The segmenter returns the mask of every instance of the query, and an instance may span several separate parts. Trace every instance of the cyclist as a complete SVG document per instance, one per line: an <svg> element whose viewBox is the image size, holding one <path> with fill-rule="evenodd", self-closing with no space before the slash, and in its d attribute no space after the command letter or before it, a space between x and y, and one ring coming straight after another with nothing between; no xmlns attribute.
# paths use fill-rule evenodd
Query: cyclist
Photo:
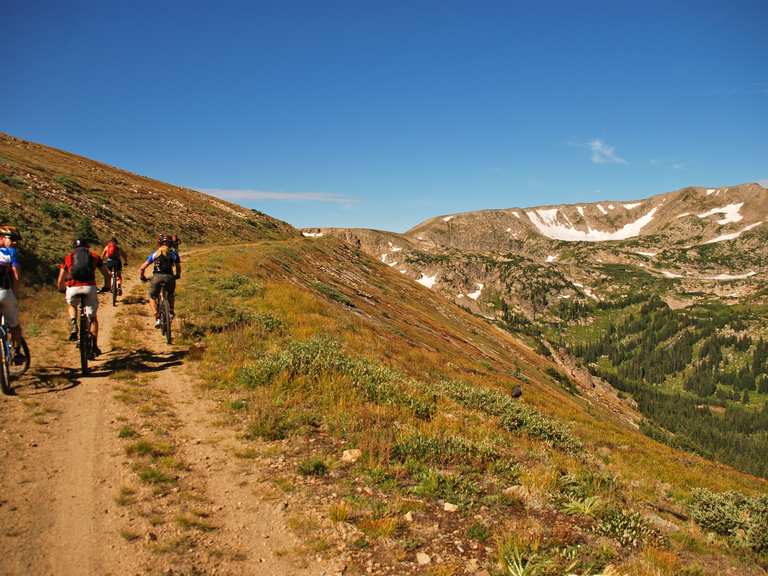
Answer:
<svg viewBox="0 0 768 576"><path fill-rule="evenodd" d="M126 254L120 247L116 237L112 237L110 241L105 247L102 252L101 257L105 262L108 270L114 273L117 285L118 294L122 296L122 271L123 265L127 266L128 262Z"/></svg>
<svg viewBox="0 0 768 576"><path fill-rule="evenodd" d="M19 319L19 311L16 295L20 278L20 270L16 246L21 237L17 229L12 226L0 226L0 311L3 315L6 323L10 329L14 350L13 363L18 365L24 363L24 357L21 351L20 346L22 331Z"/></svg>
<svg viewBox="0 0 768 576"><path fill-rule="evenodd" d="M174 251L178 253L181 241L179 237L175 232L171 237L170 239L170 243L169 247Z"/></svg>
<svg viewBox="0 0 768 576"><path fill-rule="evenodd" d="M139 269L141 279L144 283L148 280L145 276L145 269L153 264L153 273L149 295L151 308L155 318L155 327L159 328L161 324L157 299L159 298L162 287L165 283L172 318L174 313L175 289L175 281L181 277L181 261L177 251L171 249L172 240L167 235L163 234L158 237L158 249L151 254Z"/></svg>
<svg viewBox="0 0 768 576"><path fill-rule="evenodd" d="M98 337L98 321L97 312L99 304L97 296L96 277L95 273L98 268L104 278L104 291L108 291L110 279L108 272L100 256L90 250L90 241L86 238L77 238L73 244L73 251L66 256L60 267L57 284L60 291L65 291L71 325L69 340L76 341L78 337L77 305L79 296L85 295L85 311L90 320L90 330L94 340L93 357L102 354L97 345Z"/></svg>

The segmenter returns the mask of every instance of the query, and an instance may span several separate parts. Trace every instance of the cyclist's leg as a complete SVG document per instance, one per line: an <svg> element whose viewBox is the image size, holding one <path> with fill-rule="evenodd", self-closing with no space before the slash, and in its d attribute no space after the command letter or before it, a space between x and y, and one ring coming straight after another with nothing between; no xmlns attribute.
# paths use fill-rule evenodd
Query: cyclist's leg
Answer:
<svg viewBox="0 0 768 576"><path fill-rule="evenodd" d="M86 296L85 301L85 310L86 314L89 318L90 324L90 331L96 341L98 334L98 320L97 313L99 305L96 286L89 286L84 288L83 292Z"/></svg>
<svg viewBox="0 0 768 576"><path fill-rule="evenodd" d="M117 284L117 288L120 293L122 290L122 268L123 268L121 260L117 260L115 264L115 280Z"/></svg>
<svg viewBox="0 0 768 576"><path fill-rule="evenodd" d="M77 324L77 319L79 299L78 297L80 287L73 286L66 288L65 297L65 301L67 302L68 312L70 320L70 333L69 340L77 340L77 333L78 329Z"/></svg>
<svg viewBox="0 0 768 576"><path fill-rule="evenodd" d="M0 290L0 312L3 316L6 324L10 329L12 343L16 354L18 356L22 334L19 318L18 302L12 290Z"/></svg>
<svg viewBox="0 0 768 576"><path fill-rule="evenodd" d="M176 280L174 276L170 275L168 278L166 285L168 298L171 315L174 315L175 293L175 288Z"/></svg>
<svg viewBox="0 0 768 576"><path fill-rule="evenodd" d="M152 276L149 292L150 304L155 321L155 325L159 326L159 319L158 300L162 287L163 281L160 275L156 274Z"/></svg>

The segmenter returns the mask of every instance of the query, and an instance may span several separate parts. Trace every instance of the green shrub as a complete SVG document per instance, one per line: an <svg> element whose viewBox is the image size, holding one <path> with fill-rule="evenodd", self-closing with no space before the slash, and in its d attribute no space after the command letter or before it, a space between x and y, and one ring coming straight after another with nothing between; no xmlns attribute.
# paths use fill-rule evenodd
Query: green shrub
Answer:
<svg viewBox="0 0 768 576"><path fill-rule="evenodd" d="M217 281L217 286L219 289L232 294L232 295L247 298L263 294L264 289L258 281L247 276L238 273L234 273Z"/></svg>
<svg viewBox="0 0 768 576"><path fill-rule="evenodd" d="M417 474L417 485L412 489L415 494L425 497L441 498L451 503L466 507L470 506L476 502L480 492L479 486L472 480L460 474L448 473L443 473L433 469L425 469Z"/></svg>
<svg viewBox="0 0 768 576"><path fill-rule="evenodd" d="M83 190L83 188L77 180L72 177L61 175L54 178L55 181L71 192L79 192Z"/></svg>
<svg viewBox="0 0 768 576"><path fill-rule="evenodd" d="M322 294L331 299L350 307L354 306L351 300L337 289L333 287L318 281L317 281L312 284L313 288Z"/></svg>
<svg viewBox="0 0 768 576"><path fill-rule="evenodd" d="M768 552L768 496L747 497L737 492L716 493L705 489L695 490L692 496L691 509L691 514L694 520L704 529L733 539L736 543L753 549L758 552Z"/></svg>
<svg viewBox="0 0 768 576"><path fill-rule="evenodd" d="M323 377L335 374L349 377L355 390L368 401L386 405L399 405L410 409L419 418L430 419L436 410L435 399L406 390L411 382L398 372L364 358L352 358L346 355L336 341L321 337L315 337L309 340L290 342L283 350L264 356L257 361L240 369L236 378L236 383L247 388L253 388L270 384L281 374L287 375L290 381L297 381L301 375L316 381Z"/></svg>
<svg viewBox="0 0 768 576"><path fill-rule="evenodd" d="M467 536L469 539L477 541L481 543L485 543L489 539L490 535L490 531L488 527L481 522L475 522L468 528L467 532Z"/></svg>
<svg viewBox="0 0 768 576"><path fill-rule="evenodd" d="M327 474L328 468L327 464L322 459L317 457L313 457L305 460L300 463L298 467L299 472L304 476L324 476Z"/></svg>
<svg viewBox="0 0 768 576"><path fill-rule="evenodd" d="M601 534L615 538L622 546L637 547L656 534L654 531L638 513L631 511L621 510L613 508L605 511L602 515L597 530Z"/></svg>
<svg viewBox="0 0 768 576"><path fill-rule="evenodd" d="M456 380L443 380L433 386L436 392L447 396L463 406L498 418L503 428L514 433L525 432L530 436L571 454L576 454L582 451L581 441L575 438L567 427L544 416L533 407L514 400L508 394L496 390L483 388Z"/></svg>
<svg viewBox="0 0 768 576"><path fill-rule="evenodd" d="M2 174L0 174L0 182L1 182L13 188L21 188L25 185L24 181L14 176Z"/></svg>

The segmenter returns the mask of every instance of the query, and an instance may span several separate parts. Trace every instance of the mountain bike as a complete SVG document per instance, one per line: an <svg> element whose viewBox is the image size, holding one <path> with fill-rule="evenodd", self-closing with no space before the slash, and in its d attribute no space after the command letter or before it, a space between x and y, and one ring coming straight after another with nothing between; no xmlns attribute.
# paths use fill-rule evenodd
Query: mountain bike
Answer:
<svg viewBox="0 0 768 576"><path fill-rule="evenodd" d="M81 372L83 376L87 375L89 370L88 364L89 360L93 358L93 350L95 346L95 342L93 336L90 331L90 318L86 313L86 294L80 294L76 296L79 300L78 310L79 308L79 333L77 345L80 351Z"/></svg>
<svg viewBox="0 0 768 576"><path fill-rule="evenodd" d="M158 311L160 315L161 327L161 331L168 344L172 344L172 333L171 328L172 318L169 299L168 300L167 286L165 282L163 282L157 303Z"/></svg>
<svg viewBox="0 0 768 576"><path fill-rule="evenodd" d="M21 361L14 361L14 350L11 344L10 329L4 321L0 325L0 386L4 394L13 396L14 392L11 383L12 379L18 378L24 374L28 369L30 365L30 354L28 346L24 338L20 339L19 346L22 357Z"/></svg>
<svg viewBox="0 0 768 576"><path fill-rule="evenodd" d="M114 268L110 270L111 280L111 289L112 301L113 307L117 305L118 290L117 281L117 273Z"/></svg>

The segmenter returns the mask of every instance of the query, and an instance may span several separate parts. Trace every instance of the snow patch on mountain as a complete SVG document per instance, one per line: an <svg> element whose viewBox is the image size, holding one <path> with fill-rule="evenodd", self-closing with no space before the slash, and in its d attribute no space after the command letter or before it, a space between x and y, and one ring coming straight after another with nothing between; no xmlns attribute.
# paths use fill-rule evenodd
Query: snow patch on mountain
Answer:
<svg viewBox="0 0 768 576"><path fill-rule="evenodd" d="M649 252L641 251L637 251L636 254L648 257L655 257L657 253L655 252Z"/></svg>
<svg viewBox="0 0 768 576"><path fill-rule="evenodd" d="M323 233L321 232L314 233L310 232L302 232L302 236L309 238L318 238L323 237Z"/></svg>
<svg viewBox="0 0 768 576"><path fill-rule="evenodd" d="M623 207L627 210L631 210L641 205L642 203L643 202L639 202L637 203L623 204Z"/></svg>
<svg viewBox="0 0 768 576"><path fill-rule="evenodd" d="M449 222L452 218L453 220L454 216L445 216L447 217L443 217L442 220L444 222Z"/></svg>
<svg viewBox="0 0 768 576"><path fill-rule="evenodd" d="M484 287L484 283L478 283L476 284L477 290L467 295L470 299L476 300L479 298Z"/></svg>
<svg viewBox="0 0 768 576"><path fill-rule="evenodd" d="M742 234L762 224L762 221L749 225L742 229L736 232L727 234L721 235L705 242L702 244L708 244L731 240L738 238Z"/></svg>
<svg viewBox="0 0 768 576"><path fill-rule="evenodd" d="M758 273L754 271L750 271L750 272L742 274L735 275L727 274L721 274L714 276L706 276L702 278L709 280L713 280L724 281L745 279L753 276Z"/></svg>
<svg viewBox="0 0 768 576"><path fill-rule="evenodd" d="M661 274L667 278L674 279L681 278L684 276L665 270L660 270Z"/></svg>
<svg viewBox="0 0 768 576"><path fill-rule="evenodd" d="M556 240L573 241L583 241L592 242L628 239L639 235L642 228L651 222L658 208L656 206L636 221L628 223L620 229L613 232L607 232L593 229L588 226L587 231L575 229L571 224L567 225L557 222L559 208L537 209L525 212L530 220L542 235Z"/></svg>
<svg viewBox="0 0 768 576"><path fill-rule="evenodd" d="M516 218L520 219L520 216L518 212L517 211L513 211L512 213Z"/></svg>
<svg viewBox="0 0 768 576"><path fill-rule="evenodd" d="M578 206L577 209L578 212L583 218L584 214L584 208L582 206Z"/></svg>
<svg viewBox="0 0 768 576"><path fill-rule="evenodd" d="M723 225L730 223L740 222L743 218L740 211L744 204L743 202L726 205L726 206L712 209L704 213L698 215L699 219L703 219L716 214L724 214L723 218L717 221L718 224Z"/></svg>
<svg viewBox="0 0 768 576"><path fill-rule="evenodd" d="M417 282L428 288L432 288L435 283L437 278L437 274L432 276L428 276L422 273L420 277L417 280Z"/></svg>
<svg viewBox="0 0 768 576"><path fill-rule="evenodd" d="M601 204L597 204L596 206L601 213L605 215L607 215L607 211L605 210Z"/></svg>

